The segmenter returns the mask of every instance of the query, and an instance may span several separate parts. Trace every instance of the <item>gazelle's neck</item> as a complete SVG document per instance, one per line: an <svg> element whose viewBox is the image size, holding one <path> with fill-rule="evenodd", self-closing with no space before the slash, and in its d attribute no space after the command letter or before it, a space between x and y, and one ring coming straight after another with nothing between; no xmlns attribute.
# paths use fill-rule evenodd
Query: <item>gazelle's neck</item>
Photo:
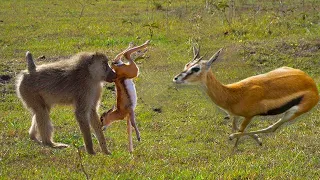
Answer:
<svg viewBox="0 0 320 180"><path fill-rule="evenodd" d="M214 103L221 107L222 108L227 109L228 105L227 104L229 97L228 88L216 79L214 75L210 69L209 71L205 77L206 78L202 81L204 86L207 93Z"/></svg>
<svg viewBox="0 0 320 180"><path fill-rule="evenodd" d="M117 97L117 109L122 110L120 109L124 109L128 107L132 107L134 110L137 104L137 98L135 86L132 79L120 78L115 80L116 89Z"/></svg>

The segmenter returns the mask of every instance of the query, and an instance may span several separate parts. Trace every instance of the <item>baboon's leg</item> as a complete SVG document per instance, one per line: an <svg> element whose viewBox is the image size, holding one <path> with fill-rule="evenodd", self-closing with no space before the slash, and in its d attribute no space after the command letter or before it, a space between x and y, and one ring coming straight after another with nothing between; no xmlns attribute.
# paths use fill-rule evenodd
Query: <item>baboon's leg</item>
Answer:
<svg viewBox="0 0 320 180"><path fill-rule="evenodd" d="M86 151L90 154L95 154L94 150L93 149L93 145L90 130L89 119L90 113L91 112L86 109L81 107L81 104L78 103L75 108L76 108L75 113L76 118L81 131L83 136L86 149Z"/></svg>
<svg viewBox="0 0 320 180"><path fill-rule="evenodd" d="M135 117L135 113L133 109L130 109L129 116L131 123L132 126L134 127L137 139L138 139L139 142L140 140L140 132L136 124Z"/></svg>
<svg viewBox="0 0 320 180"><path fill-rule="evenodd" d="M29 135L30 139L39 143L41 143L37 137L38 135L38 129L36 121L36 118L35 113L32 118L32 122L31 126L29 130Z"/></svg>
<svg viewBox="0 0 320 180"><path fill-rule="evenodd" d="M40 134L40 139L44 145L48 145L51 146L52 142L53 127L52 126L50 119L48 110L45 105L41 104L38 107L34 108L33 109L34 113L33 122L31 129L38 128L39 136ZM35 119L35 123L34 121Z"/></svg>
<svg viewBox="0 0 320 180"><path fill-rule="evenodd" d="M98 114L96 110L94 109L92 109L91 112L91 119L90 123L92 128L94 129L96 137L97 137L102 151L106 154L111 154L108 150L106 145L106 141L101 128L101 123L100 123Z"/></svg>
<svg viewBox="0 0 320 180"><path fill-rule="evenodd" d="M128 148L129 148L129 152L133 152L133 148L132 133L132 128L130 120L130 118L128 115L127 120L127 127L128 139L129 143Z"/></svg>
<svg viewBox="0 0 320 180"><path fill-rule="evenodd" d="M53 126L50 119L49 114L49 110L50 108L40 104L38 107L33 109L34 112L33 123L30 129L31 133L32 136L35 131L35 127L38 130L42 144L56 148L63 148L68 147L68 145L61 143L57 143L53 142L52 138L53 134Z"/></svg>

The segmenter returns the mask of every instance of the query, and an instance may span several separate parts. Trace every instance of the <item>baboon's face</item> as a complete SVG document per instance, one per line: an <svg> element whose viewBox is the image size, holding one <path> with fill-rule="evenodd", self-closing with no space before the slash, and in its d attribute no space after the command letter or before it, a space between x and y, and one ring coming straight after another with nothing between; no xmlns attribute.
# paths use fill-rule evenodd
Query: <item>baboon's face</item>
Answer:
<svg viewBox="0 0 320 180"><path fill-rule="evenodd" d="M109 63L106 63L105 67L106 71L105 69L106 74L106 78L105 81L110 82L114 82L117 76L115 72L112 70L108 64Z"/></svg>

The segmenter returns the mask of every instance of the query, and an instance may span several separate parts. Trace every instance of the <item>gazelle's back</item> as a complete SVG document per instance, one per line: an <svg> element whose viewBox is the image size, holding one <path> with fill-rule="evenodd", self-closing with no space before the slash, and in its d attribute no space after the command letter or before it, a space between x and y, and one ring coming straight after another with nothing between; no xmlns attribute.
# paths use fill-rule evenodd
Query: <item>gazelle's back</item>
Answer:
<svg viewBox="0 0 320 180"><path fill-rule="evenodd" d="M245 79L236 83L230 84L226 87L233 88L238 88L242 89L248 88L248 90L254 88L262 87L263 93L265 95L270 94L271 98L273 94L282 93L287 93L287 95L293 94L299 92L307 91L312 90L317 92L317 88L315 83L312 78L302 71L297 69L287 67L283 67L274 70L267 73L254 76Z"/></svg>

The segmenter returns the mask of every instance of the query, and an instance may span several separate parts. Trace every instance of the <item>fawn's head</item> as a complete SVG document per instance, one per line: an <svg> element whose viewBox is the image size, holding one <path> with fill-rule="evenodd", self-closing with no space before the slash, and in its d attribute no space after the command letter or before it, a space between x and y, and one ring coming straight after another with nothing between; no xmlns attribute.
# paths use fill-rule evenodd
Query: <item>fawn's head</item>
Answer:
<svg viewBox="0 0 320 180"><path fill-rule="evenodd" d="M150 41L149 40L142 44L143 45L133 47L133 45L134 44L130 43L128 48L122 52L118 54L114 60L113 61L111 67L113 68L117 75L117 78L133 78L138 76L139 70L131 55L132 53L136 53L138 57L139 56L143 55L145 52L139 53L140 50L146 48ZM127 59L129 63L126 63L128 64L122 62L121 59L122 55L123 56Z"/></svg>
<svg viewBox="0 0 320 180"><path fill-rule="evenodd" d="M112 63L111 66L114 70L117 76L117 78L133 78L138 76L139 70L136 64L134 63L130 63L128 64L124 63L120 60L117 61Z"/></svg>

